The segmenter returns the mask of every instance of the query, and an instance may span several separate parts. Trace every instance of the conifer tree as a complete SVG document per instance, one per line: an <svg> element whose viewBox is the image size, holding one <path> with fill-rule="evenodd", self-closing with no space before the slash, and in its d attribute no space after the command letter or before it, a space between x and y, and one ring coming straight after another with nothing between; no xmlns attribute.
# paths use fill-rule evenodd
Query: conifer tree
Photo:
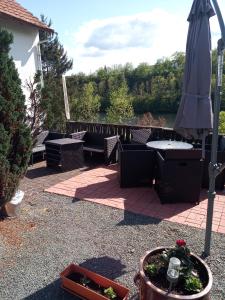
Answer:
<svg viewBox="0 0 225 300"><path fill-rule="evenodd" d="M41 44L41 51L42 67L45 79L46 78L50 76L58 78L61 78L62 75L72 68L73 64L73 60L68 58L67 53L64 49L63 45L59 42L58 36L54 32L50 32L45 30L40 30L39 35L40 40ZM48 18L43 15L41 15L41 21L47 25L49 27L53 26L52 25L52 21L50 19L48 22ZM43 43L41 42L44 41Z"/></svg>
<svg viewBox="0 0 225 300"><path fill-rule="evenodd" d="M46 117L44 121L44 125L47 129L51 129L59 131L64 131L65 124L66 118L65 113L63 93L62 80L62 75L72 68L73 62L72 60L68 58L67 54L63 46L59 41L58 36L53 32L46 31L40 29L39 36L41 44L41 55L43 74L44 83L44 87L42 91L42 102L41 106L44 112ZM49 20L43 15L41 15L41 21L50 27L52 24L51 20Z"/></svg>
<svg viewBox="0 0 225 300"><path fill-rule="evenodd" d="M13 40L12 34L0 29L0 207L7 202L13 197L18 186L21 178L24 174L27 168L30 156L31 142L30 131L28 127L25 123L26 110L25 103L25 98L22 91L19 76L12 58L9 56L10 46Z"/></svg>

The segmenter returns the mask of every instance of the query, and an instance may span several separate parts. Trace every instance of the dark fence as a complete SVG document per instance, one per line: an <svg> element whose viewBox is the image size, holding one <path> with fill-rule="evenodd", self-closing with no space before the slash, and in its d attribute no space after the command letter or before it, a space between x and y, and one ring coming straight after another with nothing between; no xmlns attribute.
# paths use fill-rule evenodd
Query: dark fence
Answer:
<svg viewBox="0 0 225 300"><path fill-rule="evenodd" d="M111 136L115 135L119 135L122 143L129 143L131 139L131 129L151 128L152 132L151 137L152 140L167 140L188 141L189 143L198 144L202 141L187 140L170 128L160 127L145 126L133 125L111 124L99 123L81 122L75 121L68 121L66 125L67 133L71 133L81 131L87 131L91 132L100 133ZM207 140L211 140L210 136ZM206 144L211 142L207 141Z"/></svg>

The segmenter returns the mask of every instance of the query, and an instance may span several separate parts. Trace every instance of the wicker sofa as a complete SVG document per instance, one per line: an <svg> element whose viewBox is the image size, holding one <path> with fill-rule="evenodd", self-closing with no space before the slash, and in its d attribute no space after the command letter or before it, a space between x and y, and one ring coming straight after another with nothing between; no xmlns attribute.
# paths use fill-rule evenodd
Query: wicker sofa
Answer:
<svg viewBox="0 0 225 300"><path fill-rule="evenodd" d="M155 170L155 157L156 151L149 149L146 145L130 144L123 144L119 143L119 171L118 173L119 177L120 187L128 187L147 186L152 187L153 181Z"/></svg>
<svg viewBox="0 0 225 300"><path fill-rule="evenodd" d="M203 169L203 162L201 159L201 150L166 150L161 152L157 152L157 163L155 183L155 188L162 204L164 203L189 202L198 203L200 194L202 177Z"/></svg>
<svg viewBox="0 0 225 300"><path fill-rule="evenodd" d="M118 158L117 143L118 145L119 136L109 136L104 134L92 132L84 131L80 131L82 132L75 132L71 134L70 135L71 138L83 140L84 141L83 148L84 152L95 153L103 154L105 163L107 165L117 162Z"/></svg>
<svg viewBox="0 0 225 300"><path fill-rule="evenodd" d="M203 170L202 183L202 187L208 189L209 187L209 164L211 160L211 155L212 139L212 135L208 135L206 139L205 152L205 157L203 163ZM220 135L218 138L217 153L217 163L221 164L225 163L225 136ZM222 190L224 189L225 179L225 169L216 177L215 184L215 189L218 190ZM194 144L194 148L199 149L197 148L201 149L201 143L197 144Z"/></svg>

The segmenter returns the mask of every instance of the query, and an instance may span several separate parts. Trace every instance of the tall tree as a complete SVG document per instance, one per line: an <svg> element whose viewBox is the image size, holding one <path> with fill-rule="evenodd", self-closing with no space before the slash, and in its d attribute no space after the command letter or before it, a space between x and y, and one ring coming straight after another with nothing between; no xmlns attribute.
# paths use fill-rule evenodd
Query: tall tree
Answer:
<svg viewBox="0 0 225 300"><path fill-rule="evenodd" d="M43 123L43 127L47 129L51 129L51 130L64 132L66 127L66 119L64 102L62 82L62 80L63 79L55 77L49 76L48 77L45 81L45 85L43 89L42 90L42 94L41 109L44 111L45 115L44 121Z"/></svg>
<svg viewBox="0 0 225 300"><path fill-rule="evenodd" d="M90 121L95 121L99 112L100 106L100 98L95 92L94 85L92 82L88 82L90 83L84 85L81 92L79 97L72 100L72 108L71 110L73 119L75 120Z"/></svg>
<svg viewBox="0 0 225 300"><path fill-rule="evenodd" d="M131 97L128 93L128 88L126 83L125 78L117 78L117 79L111 89L110 94L110 105L108 109L107 110L107 121L111 123L122 123L133 116L133 108L131 102Z"/></svg>
<svg viewBox="0 0 225 300"><path fill-rule="evenodd" d="M58 36L51 32L40 30L41 53L42 65L43 70L44 82L44 88L42 91L42 95L43 99L42 104L42 108L45 113L45 119L44 124L46 128L51 129L58 130L62 131L65 130L65 123L66 119L65 112L63 96L62 75L72 68L73 62L72 60L68 58L67 54L62 45L59 41ZM51 28L52 23L50 19L50 22L43 14L40 19Z"/></svg>
<svg viewBox="0 0 225 300"><path fill-rule="evenodd" d="M65 73L72 68L73 64L73 63L72 59L68 59L67 53L64 49L63 45L59 42L58 35L57 35L53 32L48 31L40 30L40 33L39 33L41 45L40 44L41 51L41 55L43 72L45 77L48 75L59 78L60 77ZM41 15L41 21L43 22L50 27L52 26L52 22L50 19L48 22L48 18L43 15Z"/></svg>
<svg viewBox="0 0 225 300"><path fill-rule="evenodd" d="M25 123L25 113L26 109L25 104L25 98L22 91L19 76L14 64L13 59L9 57L10 45L13 40L13 36L4 30L0 30L0 123L0 200L0 207L6 202L10 201L19 185L19 181L26 171L28 163L30 157L31 141L30 131L28 127Z"/></svg>

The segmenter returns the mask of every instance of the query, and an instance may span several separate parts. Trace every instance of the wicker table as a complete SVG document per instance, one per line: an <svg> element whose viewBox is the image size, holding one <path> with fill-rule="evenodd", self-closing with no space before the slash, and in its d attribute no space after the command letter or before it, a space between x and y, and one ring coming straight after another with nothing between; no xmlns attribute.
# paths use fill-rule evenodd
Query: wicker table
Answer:
<svg viewBox="0 0 225 300"><path fill-rule="evenodd" d="M165 203L176 203L187 202L198 203L200 194L201 186L202 171L201 150L197 149L192 150L193 146L191 144L183 142L166 140L164 141L156 141L147 143L147 146L156 150L156 162L155 189L162 204Z"/></svg>
<svg viewBox="0 0 225 300"><path fill-rule="evenodd" d="M61 138L63 139L58 139L45 142L46 150L46 161L47 167L60 167L63 171L67 171L80 168L84 166L83 146L83 142L84 141L75 139L67 138Z"/></svg>
<svg viewBox="0 0 225 300"><path fill-rule="evenodd" d="M185 142L175 141L165 140L161 140L159 141L153 141L146 143L147 147L160 150L167 150L171 149L178 150L185 150L192 149L193 147L193 145Z"/></svg>

